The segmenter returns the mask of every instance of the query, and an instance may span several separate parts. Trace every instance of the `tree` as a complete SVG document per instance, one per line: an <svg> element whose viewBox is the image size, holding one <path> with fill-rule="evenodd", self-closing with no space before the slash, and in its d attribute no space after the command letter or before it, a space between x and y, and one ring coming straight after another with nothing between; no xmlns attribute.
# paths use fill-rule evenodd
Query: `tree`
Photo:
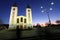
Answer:
<svg viewBox="0 0 60 40"><path fill-rule="evenodd" d="M0 24L3 24L3 22L1 18L0 20Z"/></svg>
<svg viewBox="0 0 60 40"><path fill-rule="evenodd" d="M4 29L3 24L3 22L1 18L0 20L0 30Z"/></svg>
<svg viewBox="0 0 60 40"><path fill-rule="evenodd" d="M60 24L60 20L56 20L56 23L59 24Z"/></svg>

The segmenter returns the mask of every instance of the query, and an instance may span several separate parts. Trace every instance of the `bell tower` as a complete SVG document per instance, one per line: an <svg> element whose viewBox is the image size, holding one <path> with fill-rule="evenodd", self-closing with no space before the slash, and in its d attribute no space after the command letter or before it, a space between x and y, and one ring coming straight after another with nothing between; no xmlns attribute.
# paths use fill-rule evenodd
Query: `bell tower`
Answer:
<svg viewBox="0 0 60 40"><path fill-rule="evenodd" d="M27 23L27 27L31 27L32 29L32 11L30 6L28 4L26 10L26 11Z"/></svg>
<svg viewBox="0 0 60 40"><path fill-rule="evenodd" d="M9 29L12 28L10 29L16 28L16 22L17 20L16 19L18 11L18 7L17 7L16 3L14 3L11 8L10 16L9 23Z"/></svg>

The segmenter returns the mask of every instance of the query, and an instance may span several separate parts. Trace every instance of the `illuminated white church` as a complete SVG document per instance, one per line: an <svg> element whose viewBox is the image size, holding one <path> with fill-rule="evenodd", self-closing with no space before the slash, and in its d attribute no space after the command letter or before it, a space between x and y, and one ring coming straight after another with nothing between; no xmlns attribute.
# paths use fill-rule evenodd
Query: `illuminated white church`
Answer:
<svg viewBox="0 0 60 40"><path fill-rule="evenodd" d="M9 23L9 29L16 29L18 27L22 29L26 29L30 27L31 28L33 28L32 23L32 13L31 9L29 5L27 5L26 12L26 16L20 16L16 15L18 14L18 8L16 4L13 4L11 8L10 16Z"/></svg>

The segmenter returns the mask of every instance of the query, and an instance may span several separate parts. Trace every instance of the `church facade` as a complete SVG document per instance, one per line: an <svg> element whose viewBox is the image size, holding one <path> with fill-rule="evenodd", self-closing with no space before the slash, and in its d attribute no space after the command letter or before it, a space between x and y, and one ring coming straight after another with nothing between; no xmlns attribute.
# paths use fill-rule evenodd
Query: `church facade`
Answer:
<svg viewBox="0 0 60 40"><path fill-rule="evenodd" d="M15 4L13 5L12 5L10 14L9 25L9 29L16 29L18 27L22 29L24 29L33 28L32 23L32 11L29 5L27 5L26 10L26 16L18 16L18 8L16 4Z"/></svg>

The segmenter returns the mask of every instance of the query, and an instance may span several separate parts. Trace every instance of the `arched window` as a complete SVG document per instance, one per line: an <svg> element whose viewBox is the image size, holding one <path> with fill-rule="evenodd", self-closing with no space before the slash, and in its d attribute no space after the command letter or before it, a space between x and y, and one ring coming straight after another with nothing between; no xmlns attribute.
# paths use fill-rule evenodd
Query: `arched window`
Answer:
<svg viewBox="0 0 60 40"><path fill-rule="evenodd" d="M24 19L24 23L26 23L26 19Z"/></svg>
<svg viewBox="0 0 60 40"><path fill-rule="evenodd" d="M21 22L23 22L23 18L21 16Z"/></svg>
<svg viewBox="0 0 60 40"><path fill-rule="evenodd" d="M17 18L17 23L19 23L19 18Z"/></svg>

